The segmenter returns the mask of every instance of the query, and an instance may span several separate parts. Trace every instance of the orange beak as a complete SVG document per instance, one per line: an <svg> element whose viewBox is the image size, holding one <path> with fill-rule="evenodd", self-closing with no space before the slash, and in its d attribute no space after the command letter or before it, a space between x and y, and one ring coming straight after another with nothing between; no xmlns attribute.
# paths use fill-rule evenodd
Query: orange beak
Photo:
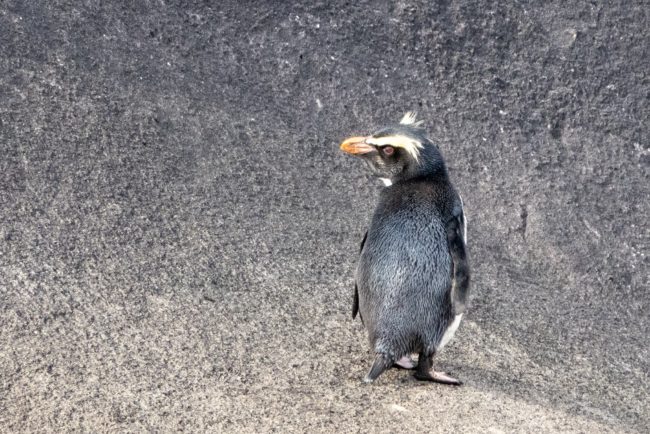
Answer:
<svg viewBox="0 0 650 434"><path fill-rule="evenodd" d="M366 141L367 137L356 136L358 137L352 137L347 139L340 145L340 149L345 152L349 154L356 155L365 154L370 152L375 151L375 147L367 144Z"/></svg>

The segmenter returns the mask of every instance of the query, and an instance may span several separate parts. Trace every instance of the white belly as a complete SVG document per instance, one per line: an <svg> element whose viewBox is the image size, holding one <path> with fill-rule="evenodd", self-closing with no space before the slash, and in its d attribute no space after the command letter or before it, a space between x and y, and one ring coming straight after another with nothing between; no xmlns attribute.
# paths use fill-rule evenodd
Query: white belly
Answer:
<svg viewBox="0 0 650 434"><path fill-rule="evenodd" d="M443 336L437 348L438 351L442 349L453 337L461 321L463 314L459 314L455 316L455 317L452 323L448 327Z"/></svg>

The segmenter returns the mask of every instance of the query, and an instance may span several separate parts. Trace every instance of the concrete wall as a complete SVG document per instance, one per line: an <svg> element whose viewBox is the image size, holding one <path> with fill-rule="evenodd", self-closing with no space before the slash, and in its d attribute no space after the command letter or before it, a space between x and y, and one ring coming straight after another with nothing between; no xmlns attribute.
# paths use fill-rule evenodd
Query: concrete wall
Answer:
<svg viewBox="0 0 650 434"><path fill-rule="evenodd" d="M0 431L185 431L466 432L635 432L650 426L648 251L649 239L649 7L647 2L521 2L443 1L305 2L304 6L272 2L28 2L4 0L0 7ZM389 372L370 388L359 383L371 361L362 324L351 320L352 279L358 247L380 187L355 160L338 152L340 140L396 120L407 110L417 110L448 161L452 178L466 201L473 275L471 307L454 341L438 357L435 365L465 380L460 389L414 382L406 371Z"/></svg>

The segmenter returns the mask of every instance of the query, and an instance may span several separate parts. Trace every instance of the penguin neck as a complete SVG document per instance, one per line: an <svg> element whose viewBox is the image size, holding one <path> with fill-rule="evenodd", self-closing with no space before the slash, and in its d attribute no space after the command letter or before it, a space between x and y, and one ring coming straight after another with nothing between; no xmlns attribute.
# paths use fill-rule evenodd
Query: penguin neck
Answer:
<svg viewBox="0 0 650 434"><path fill-rule="evenodd" d="M449 178L446 167L443 162L438 161L436 165L429 165L425 167L425 170L421 170L413 174L405 173L392 179L386 180L392 184L387 184L382 177L382 180L387 186L401 182L431 182L433 183L448 182Z"/></svg>

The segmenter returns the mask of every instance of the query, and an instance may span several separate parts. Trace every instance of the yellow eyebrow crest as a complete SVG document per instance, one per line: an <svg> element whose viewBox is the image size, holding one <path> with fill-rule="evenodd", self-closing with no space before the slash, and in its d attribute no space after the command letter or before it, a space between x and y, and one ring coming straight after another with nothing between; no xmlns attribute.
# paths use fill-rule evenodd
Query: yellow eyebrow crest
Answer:
<svg viewBox="0 0 650 434"><path fill-rule="evenodd" d="M417 161L419 157L420 150L424 147L419 141L413 138L402 135L391 135L377 138L371 137L366 140L366 143L377 146L385 146L389 145L394 147L403 149Z"/></svg>

